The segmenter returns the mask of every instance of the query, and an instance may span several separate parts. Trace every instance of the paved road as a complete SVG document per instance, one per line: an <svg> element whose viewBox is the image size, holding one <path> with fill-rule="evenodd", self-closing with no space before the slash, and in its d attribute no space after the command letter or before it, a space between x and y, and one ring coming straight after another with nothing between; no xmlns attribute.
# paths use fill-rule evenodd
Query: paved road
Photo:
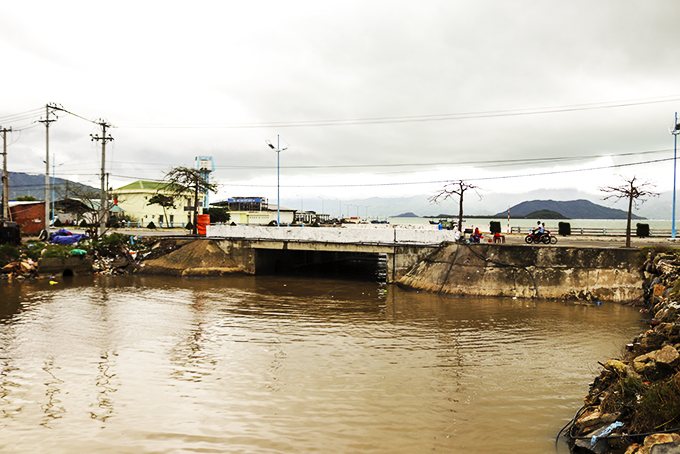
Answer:
<svg viewBox="0 0 680 454"><path fill-rule="evenodd" d="M583 236L579 235L561 236L557 235L558 241L557 245L527 245L527 247L548 247L563 246L586 247L625 247L625 237L619 236ZM190 234L186 229L178 228L167 229L125 228L119 229L112 229L111 232L118 232L130 235L141 236L186 236ZM631 237L631 247L667 246L676 247L680 247L680 239L672 240L668 238L643 238ZM515 245L522 244L526 244L524 240L526 235L513 233L515 234L504 234L506 243ZM84 233L84 229L68 229L73 233ZM484 240L488 241L490 235L486 234Z"/></svg>
<svg viewBox="0 0 680 454"><path fill-rule="evenodd" d="M578 235L562 236L557 235L558 242L556 246L593 247L625 247L626 241L626 237L614 236L582 236ZM668 246L680 247L680 241L672 241L668 238L643 238L631 237L631 247ZM514 234L505 235L506 244L525 244L524 239L526 235ZM553 247L544 244L539 247ZM530 246L536 247L534 244Z"/></svg>

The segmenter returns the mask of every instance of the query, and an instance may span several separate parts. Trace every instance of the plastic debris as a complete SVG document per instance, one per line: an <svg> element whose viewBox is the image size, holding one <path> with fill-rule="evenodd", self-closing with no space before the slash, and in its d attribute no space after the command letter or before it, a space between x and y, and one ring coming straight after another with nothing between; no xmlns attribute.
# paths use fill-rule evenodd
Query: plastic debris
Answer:
<svg viewBox="0 0 680 454"><path fill-rule="evenodd" d="M591 446L594 446L597 442L599 438L605 437L608 435L615 429L623 426L623 423L619 421L616 421L603 430L601 431L596 435L592 436L591 441Z"/></svg>

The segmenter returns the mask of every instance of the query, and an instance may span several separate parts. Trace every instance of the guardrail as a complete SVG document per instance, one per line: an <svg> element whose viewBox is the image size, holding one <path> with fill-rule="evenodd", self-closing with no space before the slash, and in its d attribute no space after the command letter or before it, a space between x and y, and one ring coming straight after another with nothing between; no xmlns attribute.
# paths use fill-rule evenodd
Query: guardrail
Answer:
<svg viewBox="0 0 680 454"><path fill-rule="evenodd" d="M571 227L571 235L588 236L626 236L626 229L616 228L583 227ZM652 237L671 237L672 233L671 229L650 229L649 236ZM511 233L521 233L528 234L531 228L511 227ZM636 237L636 228L631 228L631 236ZM554 235L558 234L558 229L550 230L552 229L546 229L551 231Z"/></svg>

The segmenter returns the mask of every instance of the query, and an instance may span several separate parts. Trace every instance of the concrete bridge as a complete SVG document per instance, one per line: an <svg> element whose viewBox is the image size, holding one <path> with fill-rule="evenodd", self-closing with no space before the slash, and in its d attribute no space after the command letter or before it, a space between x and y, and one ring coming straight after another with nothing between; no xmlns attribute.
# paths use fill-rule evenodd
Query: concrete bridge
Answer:
<svg viewBox="0 0 680 454"><path fill-rule="evenodd" d="M222 248L241 266L249 273L258 274L271 272L281 268L289 268L372 257L384 257L386 268L386 279L388 283L396 282L400 278L415 264L438 248L441 243L455 240L453 231L445 230L438 230L436 226L424 225L408 227L376 224L358 225L342 227L287 227L208 225L206 236L218 242Z"/></svg>

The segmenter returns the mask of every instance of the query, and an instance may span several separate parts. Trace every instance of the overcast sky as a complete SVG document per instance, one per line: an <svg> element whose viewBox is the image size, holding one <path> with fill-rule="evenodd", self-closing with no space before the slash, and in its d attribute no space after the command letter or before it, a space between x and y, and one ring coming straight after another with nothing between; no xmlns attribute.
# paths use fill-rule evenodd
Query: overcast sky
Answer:
<svg viewBox="0 0 680 454"><path fill-rule="evenodd" d="M113 188L141 179L160 179L172 166L193 166L195 156L213 156L216 168L211 178L222 186L212 201L234 196L266 196L275 204L277 193L277 156L265 141L280 142L281 196L329 199L406 196L434 193L448 181L466 179L489 193L513 193L539 188L573 188L595 194L602 185L619 183L620 175L653 181L661 192L673 189L673 139L668 130L680 105L680 1L477 1L278 1L124 2L4 2L0 19L0 54L3 60L0 126L14 129L7 137L9 171L44 174L45 142L45 104L56 103L76 116L60 113L50 127L50 153L56 157L56 175L99 187L101 146L89 137L102 131L88 120L106 119L114 142L107 146L106 168Z"/></svg>

